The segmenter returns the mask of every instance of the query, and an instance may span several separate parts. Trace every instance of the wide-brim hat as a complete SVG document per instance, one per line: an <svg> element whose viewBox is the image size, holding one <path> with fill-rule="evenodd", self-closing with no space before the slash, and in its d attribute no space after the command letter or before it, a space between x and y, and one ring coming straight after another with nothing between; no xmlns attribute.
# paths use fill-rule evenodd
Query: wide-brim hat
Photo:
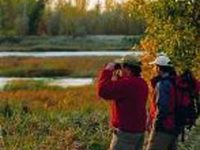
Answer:
<svg viewBox="0 0 200 150"><path fill-rule="evenodd" d="M165 66L172 67L172 65L171 61L168 57L164 55L161 55L159 56L153 61L148 64L154 64L160 66Z"/></svg>
<svg viewBox="0 0 200 150"><path fill-rule="evenodd" d="M120 64L125 64L135 66L141 66L141 62L139 58L140 57L138 57L134 55L127 55L119 59L114 60L116 61L114 62Z"/></svg>

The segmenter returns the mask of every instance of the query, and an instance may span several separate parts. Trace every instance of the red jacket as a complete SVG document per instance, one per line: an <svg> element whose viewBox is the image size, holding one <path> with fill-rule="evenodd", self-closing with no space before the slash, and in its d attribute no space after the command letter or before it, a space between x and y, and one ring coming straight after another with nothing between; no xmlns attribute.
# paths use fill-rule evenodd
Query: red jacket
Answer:
<svg viewBox="0 0 200 150"><path fill-rule="evenodd" d="M197 88L199 94L200 92L200 81L197 81Z"/></svg>
<svg viewBox="0 0 200 150"><path fill-rule="evenodd" d="M103 70L100 75L98 83L98 92L99 96L103 98L108 100L112 100L111 105L111 124L112 126L121 130L133 133L137 133L144 132L146 128L146 118L147 120L146 111L146 104L148 93L148 87L146 83L142 78L133 76L131 77L125 77L121 78L116 81L111 81L112 73L112 71L107 70Z"/></svg>

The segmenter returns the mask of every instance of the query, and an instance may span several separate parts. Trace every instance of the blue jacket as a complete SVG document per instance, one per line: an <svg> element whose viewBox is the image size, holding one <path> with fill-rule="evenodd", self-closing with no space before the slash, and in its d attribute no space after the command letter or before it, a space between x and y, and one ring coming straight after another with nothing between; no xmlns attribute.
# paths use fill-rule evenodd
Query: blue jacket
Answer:
<svg viewBox="0 0 200 150"><path fill-rule="evenodd" d="M175 89L169 74L165 74L162 76L156 77L152 80L155 92L154 92L155 94L154 96L155 100L154 101L157 107L158 112L156 118L155 125L155 129L161 131L163 131L172 132L175 128L174 112L175 108Z"/></svg>

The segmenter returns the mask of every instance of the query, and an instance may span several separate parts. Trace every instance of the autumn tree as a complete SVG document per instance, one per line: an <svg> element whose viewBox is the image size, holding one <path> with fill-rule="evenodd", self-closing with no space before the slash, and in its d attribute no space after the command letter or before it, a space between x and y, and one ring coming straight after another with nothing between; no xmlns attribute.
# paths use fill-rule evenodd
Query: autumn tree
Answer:
<svg viewBox="0 0 200 150"><path fill-rule="evenodd" d="M172 60L178 72L182 72L186 70L190 70L194 72L198 76L200 77L200 27L200 0L158 0L154 1L138 0L130 0L129 2L132 8L137 8L137 11L140 12L146 21L147 25L146 36L141 42L141 48L147 52L144 55L154 56L159 53L163 52L167 54ZM151 58L148 60L148 56L145 56L146 61L153 60Z"/></svg>
<svg viewBox="0 0 200 150"><path fill-rule="evenodd" d="M73 37L86 35L87 34L106 34L113 35L122 34L127 35L143 34L145 28L143 20L137 19L137 14L131 15L125 6L127 2L119 3L113 0L106 0L104 6L100 1L92 8L88 9L89 0L59 0L55 1L51 0L0 0L0 33L2 36L5 35L13 36L14 35L47 35L72 35Z"/></svg>
<svg viewBox="0 0 200 150"><path fill-rule="evenodd" d="M37 30L40 19L42 17L45 4L47 0L0 0L0 30L1 35L22 35L33 34L37 34Z"/></svg>

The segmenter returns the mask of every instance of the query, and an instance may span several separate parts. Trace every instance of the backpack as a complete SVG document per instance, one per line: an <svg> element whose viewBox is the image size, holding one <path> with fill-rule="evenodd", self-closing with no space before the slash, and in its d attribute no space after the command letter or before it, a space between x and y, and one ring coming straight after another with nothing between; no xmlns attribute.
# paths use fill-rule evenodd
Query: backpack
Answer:
<svg viewBox="0 0 200 150"><path fill-rule="evenodd" d="M185 71L184 73L177 77L176 77L175 81L172 81L175 87L175 124L179 135L180 133L181 137L181 141L184 142L185 138L184 137L186 128L187 130L191 130L192 127L195 126L196 120L198 117L200 113L200 106L199 93L197 85L197 80L193 77L191 72L189 71Z"/></svg>
<svg viewBox="0 0 200 150"><path fill-rule="evenodd" d="M192 127L195 126L196 120L199 117L200 113L200 102L199 98L200 86L200 82L198 83L196 79L193 77L191 72L189 71L185 71L184 73L179 76L176 75L176 73L170 74L170 77L165 78L161 78L160 76L155 77L151 80L151 84L154 89L155 87L157 82L161 81L162 80L169 80L172 84L174 86L175 92L175 97L174 106L169 105L171 106L169 107L175 107L174 110L175 134L177 135L181 135L181 141L184 142L185 138L184 139L185 131L186 129L191 130ZM151 129L156 116L157 112L156 104L154 100L152 100L156 98L153 97L151 101L150 99L149 111L148 130L150 131Z"/></svg>

